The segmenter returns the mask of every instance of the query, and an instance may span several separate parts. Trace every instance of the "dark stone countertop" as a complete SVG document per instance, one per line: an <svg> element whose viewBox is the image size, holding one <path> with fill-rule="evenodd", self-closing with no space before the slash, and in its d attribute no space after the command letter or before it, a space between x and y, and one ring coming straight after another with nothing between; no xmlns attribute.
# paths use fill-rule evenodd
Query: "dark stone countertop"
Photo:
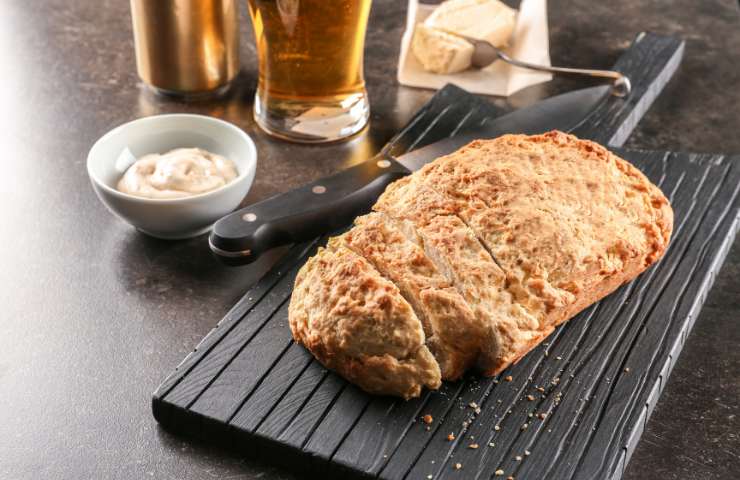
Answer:
<svg viewBox="0 0 740 480"><path fill-rule="evenodd" d="M250 112L257 66L249 22L243 21L242 73L231 95L222 101L186 104L156 98L139 83L135 71L128 1L48 0L44 2L4 1L0 18L0 140L4 178L0 186L3 240L0 256L0 479L52 478L295 478L281 470L167 433L157 426L150 412L150 393L254 281L260 266L230 269L214 263L202 238L180 242L164 242L145 237L109 214L95 197L87 178L84 159L92 143L111 127L138 117L164 112L198 112L225 118L255 136L260 155L256 184L245 201L249 203L335 171L375 152L433 93L396 85L395 70L406 5L402 0L375 0L367 40L366 71L373 111L371 129L346 144L319 147L291 145L269 139L255 128ZM679 35L688 40L684 65L633 134L628 147L716 152L740 152L740 12L735 1L590 2L557 0L550 4L551 44L553 63L607 68L640 30ZM740 249L736 242L628 467L625 478L678 479L736 478L740 468L739 408L740 402ZM509 109L582 85L576 80L558 80L495 102Z"/></svg>

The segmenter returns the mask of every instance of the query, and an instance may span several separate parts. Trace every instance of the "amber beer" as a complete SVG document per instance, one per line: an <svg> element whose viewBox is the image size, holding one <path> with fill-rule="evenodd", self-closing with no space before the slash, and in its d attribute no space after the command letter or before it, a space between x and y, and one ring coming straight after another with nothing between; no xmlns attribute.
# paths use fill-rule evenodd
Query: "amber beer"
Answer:
<svg viewBox="0 0 740 480"><path fill-rule="evenodd" d="M363 75L363 55L366 26L371 0L249 0L249 8L253 23L259 59L259 79L254 112L258 124L269 133L292 140L308 142L332 141L352 135L362 129L367 122L369 111Z"/></svg>

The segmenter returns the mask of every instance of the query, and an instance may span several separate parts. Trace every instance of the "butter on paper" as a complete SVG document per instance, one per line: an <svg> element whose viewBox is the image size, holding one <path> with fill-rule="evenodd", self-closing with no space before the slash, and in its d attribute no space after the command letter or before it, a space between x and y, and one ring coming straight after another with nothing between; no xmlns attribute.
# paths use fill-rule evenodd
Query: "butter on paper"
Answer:
<svg viewBox="0 0 740 480"><path fill-rule="evenodd" d="M514 67L499 60L484 69L471 69L453 74L436 74L425 71L411 51L411 42L416 24L424 21L434 9L436 5L419 4L417 0L409 0L406 30L403 35L397 76L400 84L415 87L438 89L449 83L454 84L472 93L502 96L508 96L528 86L546 82L552 79L552 74ZM505 52L515 59L550 66L547 14L547 0L523 0L519 6L516 24L510 45Z"/></svg>

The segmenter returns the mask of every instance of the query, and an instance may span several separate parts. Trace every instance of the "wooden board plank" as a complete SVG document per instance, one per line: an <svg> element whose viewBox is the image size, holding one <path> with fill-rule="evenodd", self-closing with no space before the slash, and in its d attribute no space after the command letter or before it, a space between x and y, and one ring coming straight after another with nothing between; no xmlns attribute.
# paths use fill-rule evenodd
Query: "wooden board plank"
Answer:
<svg viewBox="0 0 740 480"><path fill-rule="evenodd" d="M319 364L289 338L286 309L295 270L314 244L295 247L284 264L266 276L199 345L153 395L154 415L164 426L215 440L237 438L234 446L303 471L343 478L488 478L500 469L519 478L619 478L683 342L738 224L738 160L725 157L621 151L671 196L676 212L675 238L666 258L657 266L562 327L516 365L497 378L480 378L473 374L412 401L368 396ZM633 96L625 102L609 98L578 132L584 136L621 143L676 68L684 45L666 37L645 35L617 65L636 80ZM396 155L498 115L500 110L452 86L440 91L387 147ZM419 420L427 412L435 418L430 426ZM511 374L512 382L501 380Z"/></svg>
<svg viewBox="0 0 740 480"><path fill-rule="evenodd" d="M194 412L224 422L229 421L253 390L262 384L279 359L283 358L290 348L293 342L287 323L288 298L286 298L270 320L253 336L229 362L207 388L189 408Z"/></svg>
<svg viewBox="0 0 740 480"><path fill-rule="evenodd" d="M189 355L185 357L169 376L162 382L153 394L154 398L161 398L168 394L184 376L189 374L192 369L210 350L215 345L237 325L244 317L275 285L281 277L282 272L289 269L303 259L308 252L319 240L293 246L279 263L261 278L255 286L250 289L224 317L199 343Z"/></svg>
<svg viewBox="0 0 740 480"><path fill-rule="evenodd" d="M630 48L629 55L622 55L613 68L628 76L632 84L632 93L625 99L613 98L599 107L582 127L575 130L577 136L588 138L605 145L619 146L623 145L639 121L658 96L662 88L676 71L683 57L684 44L671 37L663 37L649 33L640 33Z"/></svg>
<svg viewBox="0 0 740 480"><path fill-rule="evenodd" d="M205 358L192 368L187 377L188 381L182 381L176 385L164 396L168 401L174 404L190 407L198 398L224 370L232 360L243 348L268 322L287 301L286 288L291 288L299 266L297 264L277 281L275 285L249 312L249 321L240 321L232 328L228 334L212 347L209 353Z"/></svg>
<svg viewBox="0 0 740 480"><path fill-rule="evenodd" d="M266 438L275 438L281 435L296 417L300 409L312 401L316 402L316 399L327 398L326 404L328 404L343 386L339 379L333 378L326 382L328 375L327 370L314 360L289 389L284 396L278 399L268 414L257 426L256 433ZM235 419L240 418L239 413Z"/></svg>
<svg viewBox="0 0 740 480"><path fill-rule="evenodd" d="M269 371L264 380L252 395L248 396L235 415L229 421L235 428L252 432L257 428L270 412L276 401L282 398L306 370L314 358L300 345L293 343L277 365Z"/></svg>

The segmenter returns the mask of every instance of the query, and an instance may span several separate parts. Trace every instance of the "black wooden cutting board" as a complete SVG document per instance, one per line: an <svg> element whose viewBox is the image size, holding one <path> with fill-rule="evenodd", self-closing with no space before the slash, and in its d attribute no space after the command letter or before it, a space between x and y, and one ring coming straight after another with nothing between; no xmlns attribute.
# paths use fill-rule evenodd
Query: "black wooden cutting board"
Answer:
<svg viewBox="0 0 740 480"><path fill-rule="evenodd" d="M471 375L411 401L367 395L317 363L302 347L292 342L287 323L287 308L296 271L323 239L296 246L248 292L159 387L153 397L153 415L166 429L207 439L312 476L327 475L343 478L492 478L499 472L519 479L620 478L736 232L739 212L740 159L714 155L614 150L639 168L670 197L676 217L673 241L663 261L562 326L520 362L493 379ZM609 100L575 133L611 145L621 145L679 64L684 45L676 39L642 34L615 66L633 78L634 92L628 100ZM441 139L463 123L483 122L502 113L490 104L455 87L445 87L428 103L387 147L395 154ZM434 417L430 426L419 420L426 413Z"/></svg>

